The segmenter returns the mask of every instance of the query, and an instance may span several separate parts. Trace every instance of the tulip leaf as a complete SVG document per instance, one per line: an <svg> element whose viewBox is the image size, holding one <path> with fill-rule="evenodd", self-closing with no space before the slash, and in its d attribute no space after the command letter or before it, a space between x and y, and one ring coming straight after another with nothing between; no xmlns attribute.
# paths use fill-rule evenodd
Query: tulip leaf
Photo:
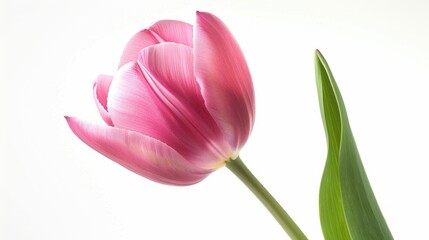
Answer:
<svg viewBox="0 0 429 240"><path fill-rule="evenodd" d="M328 150L326 163L321 182L319 197L320 220L325 239L332 240L345 240L349 239L358 240L372 240L393 239L389 229L378 205L363 166L349 123L344 103L337 85L326 61L320 52L316 50L315 57L316 79L320 108L326 134Z"/></svg>

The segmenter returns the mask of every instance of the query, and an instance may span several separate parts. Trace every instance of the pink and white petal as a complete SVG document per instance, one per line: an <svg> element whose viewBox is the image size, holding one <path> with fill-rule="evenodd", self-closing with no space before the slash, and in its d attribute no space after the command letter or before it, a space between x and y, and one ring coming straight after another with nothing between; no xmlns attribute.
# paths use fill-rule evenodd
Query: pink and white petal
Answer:
<svg viewBox="0 0 429 240"><path fill-rule="evenodd" d="M158 96L164 98L164 102L167 104L177 105L177 107L185 111L194 108L199 112L203 111L207 112L204 104L204 100L202 96L200 87L194 76L193 59L193 49L187 46L173 43L162 43L157 45L151 46L145 49L140 53L137 61L149 81L149 83L154 90L158 91ZM186 101L186 105L182 104ZM211 118L209 114L207 116Z"/></svg>
<svg viewBox="0 0 429 240"><path fill-rule="evenodd" d="M179 154L175 150L163 143L157 140L135 132L108 126L101 126L96 124L85 122L79 119L71 117L65 117L71 129L82 141L95 150L130 170L142 176L157 182L172 185L189 185L194 184L204 179L211 172L209 171L200 169L190 164Z"/></svg>
<svg viewBox="0 0 429 240"><path fill-rule="evenodd" d="M165 121L159 107L163 105L162 103L153 92L141 70L136 62L130 62L119 69L114 78L110 87L107 105L108 105L109 113L115 126L121 128L134 131L162 140L165 138L170 137L171 133L165 127L169 125Z"/></svg>
<svg viewBox="0 0 429 240"><path fill-rule="evenodd" d="M184 143L192 142L192 139L186 138L187 134L185 129L181 125L180 119L168 108L151 87L139 66L136 62L131 62L119 69L112 82L109 93L108 100L108 105L109 113L115 126L121 128L138 132L161 141L182 153Z"/></svg>
<svg viewBox="0 0 429 240"><path fill-rule="evenodd" d="M146 29L144 29L136 34L130 39L125 48L122 54L118 68L119 68L128 63L137 60L138 54L142 49L148 46L156 44L160 42L159 38L152 33L153 32Z"/></svg>
<svg viewBox="0 0 429 240"><path fill-rule="evenodd" d="M183 44L192 47L193 45L193 26L190 24L184 22L172 20L163 20L155 23L148 29L157 35L165 42L173 42Z"/></svg>
<svg viewBox="0 0 429 240"><path fill-rule="evenodd" d="M195 75L202 89L202 93L208 110L227 136L236 154L247 140L253 127L255 114L254 90L250 73L244 56L238 44L228 29L222 21L215 16L209 13L197 12L197 20L195 32Z"/></svg>
<svg viewBox="0 0 429 240"><path fill-rule="evenodd" d="M193 48L184 45L172 43L160 43L160 44L148 47L142 50L138 62L150 85L154 92L158 97L174 114L176 119L181 125L179 132L185 131L183 134L189 139L188 146L184 146L180 149L190 149L187 151L180 152L186 157L188 152L192 152L195 157L188 157L207 166L219 165L221 159L225 160L229 159L231 152L230 147L225 137L205 106L200 87L194 76L193 59Z"/></svg>
<svg viewBox="0 0 429 240"><path fill-rule="evenodd" d="M94 82L93 89L94 96L97 108L102 118L109 126L113 126L113 123L110 116L108 112L107 103L107 98L109 90L113 77L114 76L106 75L99 75L96 81Z"/></svg>

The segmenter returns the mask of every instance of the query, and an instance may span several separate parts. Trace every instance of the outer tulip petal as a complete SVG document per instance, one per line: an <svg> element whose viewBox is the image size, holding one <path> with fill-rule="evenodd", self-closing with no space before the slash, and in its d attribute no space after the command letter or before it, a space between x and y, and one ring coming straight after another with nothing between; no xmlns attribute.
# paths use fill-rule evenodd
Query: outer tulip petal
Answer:
<svg viewBox="0 0 429 240"><path fill-rule="evenodd" d="M155 33L165 42L171 42L183 44L192 47L193 45L193 25L184 22L173 20L163 20L157 22L148 29Z"/></svg>
<svg viewBox="0 0 429 240"><path fill-rule="evenodd" d="M193 65L193 52L192 48L184 45L172 43L162 43L160 44L148 47L143 50L138 61L150 85L159 98L175 115L181 124L186 136L193 141L189 146L196 161L206 164L208 160L214 161L208 165L219 165L219 160L224 160L229 159L231 152L230 147L223 134L205 106L200 87L194 76ZM201 153L194 153L198 149ZM186 156L186 152L181 153Z"/></svg>
<svg viewBox="0 0 429 240"><path fill-rule="evenodd" d="M113 126L113 125L112 121L108 112L107 103L107 97L108 93L113 77L114 76L106 75L100 75L94 83L93 90L94 96L96 103L96 105L99 111L102 118L109 126Z"/></svg>
<svg viewBox="0 0 429 240"><path fill-rule="evenodd" d="M121 57L121 58L118 69L127 63L137 60L138 54L142 49L148 46L156 44L160 42L160 39L155 35L154 35L152 31L145 29L136 34L130 39L125 48Z"/></svg>
<svg viewBox="0 0 429 240"><path fill-rule="evenodd" d="M84 142L95 150L125 167L130 170L138 174L157 182L174 185L190 185L198 182L204 179L210 172L210 171L200 169L190 164L179 154L173 149L160 141L138 133L117 128L93 124L82 121L76 118L66 117L68 123L73 132Z"/></svg>
<svg viewBox="0 0 429 240"><path fill-rule="evenodd" d="M197 20L195 34L195 72L197 80L200 84L207 108L227 136L234 149L236 154L245 143L253 127L255 110L254 93L251 77L245 58L239 46L230 32L220 19L208 13L197 12Z"/></svg>

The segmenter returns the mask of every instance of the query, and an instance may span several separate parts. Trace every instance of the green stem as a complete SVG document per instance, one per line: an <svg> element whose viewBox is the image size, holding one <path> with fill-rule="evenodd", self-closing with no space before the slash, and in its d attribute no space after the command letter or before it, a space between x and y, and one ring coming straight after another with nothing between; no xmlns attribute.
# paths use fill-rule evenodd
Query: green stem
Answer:
<svg viewBox="0 0 429 240"><path fill-rule="evenodd" d="M237 159L226 161L226 167L232 171L253 193L261 202L267 209L277 221L288 235L294 240L307 240L307 238L304 234L292 219L281 206L266 189L256 178L250 171L239 157Z"/></svg>

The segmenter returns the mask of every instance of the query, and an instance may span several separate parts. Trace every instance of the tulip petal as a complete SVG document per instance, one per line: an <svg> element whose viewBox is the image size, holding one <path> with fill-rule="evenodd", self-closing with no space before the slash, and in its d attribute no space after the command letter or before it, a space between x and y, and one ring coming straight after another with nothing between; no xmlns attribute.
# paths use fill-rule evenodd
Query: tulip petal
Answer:
<svg viewBox="0 0 429 240"><path fill-rule="evenodd" d="M217 145L212 143L213 135L207 134L200 134L193 124L199 125L205 122L196 119L200 115L204 115L204 109L193 109L183 102L174 99L170 96L171 103L165 97L168 91L160 92L159 87L154 83L154 79L148 79L138 64L133 62L125 65L118 71L113 80L110 89L108 99L108 105L109 113L115 126L121 128L138 132L161 141L165 143L180 153L187 160L195 164L199 167L211 169L220 167L227 158L221 154L225 152L224 148L219 150ZM189 120L183 115L190 116L189 112L194 113L195 118L189 117ZM213 130L206 126L207 131L214 131L216 125L212 123ZM182 76L179 70L176 76ZM188 101L193 96L188 96ZM164 64L169 65L168 60ZM183 82L176 82L179 85Z"/></svg>
<svg viewBox="0 0 429 240"><path fill-rule="evenodd" d="M172 43L162 43L160 44L148 47L143 50L138 61L150 85L159 98L175 115L181 124L181 128L186 131L186 134L193 143L189 142L189 147L195 156L195 151L198 150L205 154L198 154L202 159L198 159L192 158L200 162L215 161L214 165L219 164L219 159L228 160L231 153L230 147L219 127L210 114L205 106L200 87L194 76L193 65L193 52L192 48L184 45Z"/></svg>
<svg viewBox="0 0 429 240"><path fill-rule="evenodd" d="M96 105L102 118L109 126L113 126L113 125L112 121L108 112L107 103L107 97L108 93L113 77L114 76L106 75L100 75L94 83L93 90L94 96L96 103Z"/></svg>
<svg viewBox="0 0 429 240"><path fill-rule="evenodd" d="M193 25L184 22L173 20L163 20L157 22L148 29L156 34L165 42L171 42L183 44L192 47L193 45Z"/></svg>
<svg viewBox="0 0 429 240"><path fill-rule="evenodd" d="M153 92L139 66L136 62L130 62L119 69L114 78L110 87L107 103L110 115L115 126L121 128L138 132L160 140L166 142L164 139L173 137L171 131L166 128L167 124L163 116L163 104Z"/></svg>
<svg viewBox="0 0 429 240"><path fill-rule="evenodd" d="M188 99L190 104L199 104L204 102L199 85L195 78L193 68L193 51L191 47L173 43L163 43L148 47L142 51L138 58L137 62L140 64L141 68L147 71L151 78L156 80L161 84L164 89L170 91L175 96ZM204 105L199 106L205 109Z"/></svg>
<svg viewBox="0 0 429 240"><path fill-rule="evenodd" d="M253 127L255 110L254 93L251 77L245 58L238 44L228 29L221 20L209 13L197 12L197 20L195 32L195 73L197 80L200 84L207 108L216 121L221 127L227 137L236 154L246 141Z"/></svg>
<svg viewBox="0 0 429 240"><path fill-rule="evenodd" d="M146 29L144 29L136 34L130 39L125 48L121 57L121 59L118 68L119 68L126 64L127 63L137 60L138 54L142 49L148 46L156 44L160 42L154 34L150 31Z"/></svg>
<svg viewBox="0 0 429 240"><path fill-rule="evenodd" d="M193 47L193 29L192 25L184 22L172 20L163 20L155 23L149 29L145 29L139 32L132 37L127 44L124 50L120 61L119 68L129 62L137 60L138 54L141 50L148 46L154 45L163 42L173 42L182 44Z"/></svg>
<svg viewBox="0 0 429 240"><path fill-rule="evenodd" d="M136 132L107 126L102 126L90 123L71 117L65 117L72 131L84 142L95 150L130 170L140 175L157 182L172 185L189 185L194 184L204 179L211 171L203 170L192 165L173 149L165 144L157 140Z"/></svg>

